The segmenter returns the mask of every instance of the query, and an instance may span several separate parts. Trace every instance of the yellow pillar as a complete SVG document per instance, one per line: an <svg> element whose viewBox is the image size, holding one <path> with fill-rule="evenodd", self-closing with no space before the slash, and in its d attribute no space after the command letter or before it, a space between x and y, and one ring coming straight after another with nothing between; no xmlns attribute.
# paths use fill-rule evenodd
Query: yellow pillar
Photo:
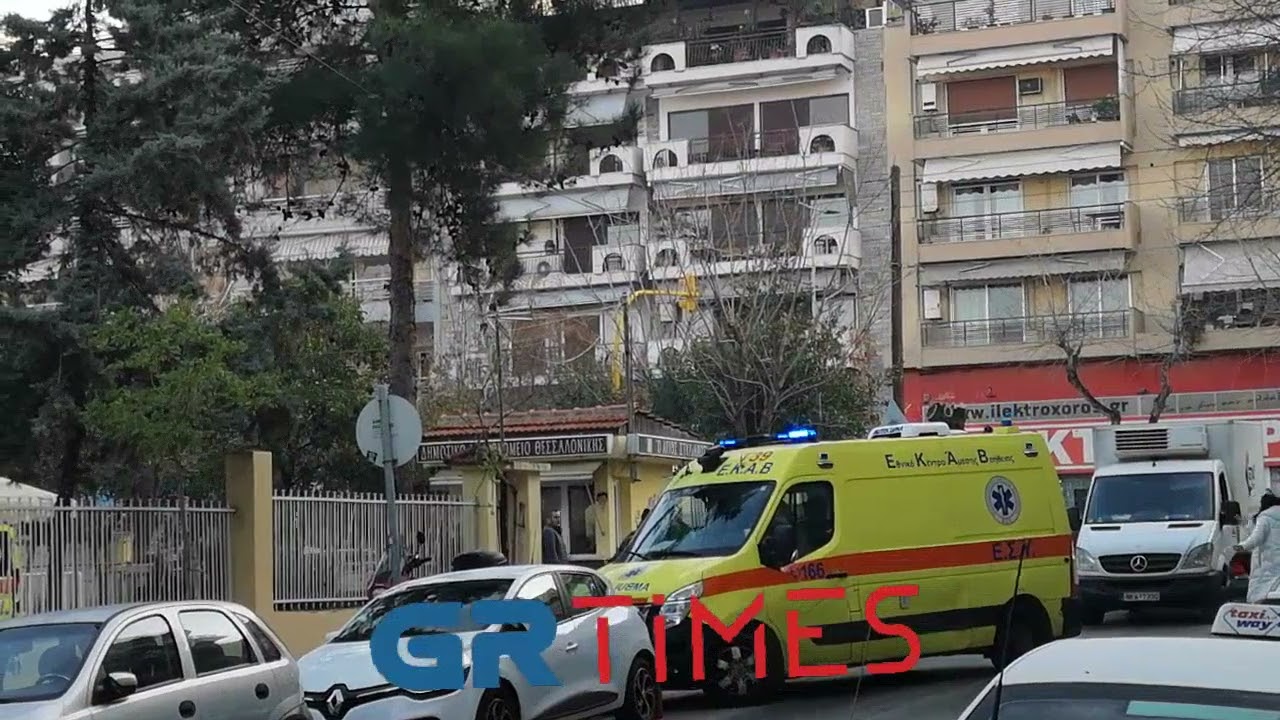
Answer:
<svg viewBox="0 0 1280 720"><path fill-rule="evenodd" d="M476 549L481 550L500 551L497 508L497 484L490 471L479 467L470 466L460 469L463 499L475 503L473 509Z"/></svg>
<svg viewBox="0 0 1280 720"><path fill-rule="evenodd" d="M230 544L232 596L235 601L259 613L269 613L273 610L274 588L274 548L272 502L272 462L270 452L252 451L228 455L225 464L225 480L228 505L235 510L230 519Z"/></svg>
<svg viewBox="0 0 1280 720"><path fill-rule="evenodd" d="M508 481L516 488L520 503L524 504L524 515L519 518L524 525L518 542L523 551L515 558L510 559L514 563L527 561L532 564L542 563L541 552L542 513L541 506L541 473L550 471L550 464L519 461L510 462L507 472Z"/></svg>

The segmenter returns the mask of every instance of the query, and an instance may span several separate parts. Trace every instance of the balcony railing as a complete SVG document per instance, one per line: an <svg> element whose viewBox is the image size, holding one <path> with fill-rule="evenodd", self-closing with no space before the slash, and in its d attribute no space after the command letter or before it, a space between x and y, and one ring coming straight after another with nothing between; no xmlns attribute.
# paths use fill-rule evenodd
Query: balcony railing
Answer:
<svg viewBox="0 0 1280 720"><path fill-rule="evenodd" d="M1085 313L925 323L922 327L923 345L933 347L958 347L1032 343L1052 343L1063 337L1078 341L1084 339L1112 339L1128 337L1140 313L1132 309Z"/></svg>
<svg viewBox="0 0 1280 720"><path fill-rule="evenodd" d="M1210 191L1208 194L1178 198L1179 223L1196 223L1219 222L1240 219L1248 220L1273 215L1280 215L1280 197L1268 192L1257 186L1228 186Z"/></svg>
<svg viewBox="0 0 1280 720"><path fill-rule="evenodd" d="M1190 115L1214 110L1259 107L1280 103L1280 73L1274 73L1264 78L1250 81L1241 81L1176 90L1174 96L1174 113L1180 115Z"/></svg>
<svg viewBox="0 0 1280 720"><path fill-rule="evenodd" d="M737 35L691 41L686 44L686 62L689 67L707 66L774 58L794 56L793 35L785 31L777 32Z"/></svg>
<svg viewBox="0 0 1280 720"><path fill-rule="evenodd" d="M1120 121L1119 97L1113 96L1095 99L1027 105L1016 107L965 112L960 113L919 115L914 118L915 134L916 139L1030 130L1084 123Z"/></svg>
<svg viewBox="0 0 1280 720"><path fill-rule="evenodd" d="M1253 288L1236 291L1210 292L1198 297L1183 297L1184 313L1203 320L1205 328L1222 330L1239 328L1280 327L1280 290L1268 288Z"/></svg>
<svg viewBox="0 0 1280 720"><path fill-rule="evenodd" d="M688 139L689 164L701 164L717 162L798 155L803 153L835 152L835 139L826 135L820 135L813 138L808 148L801 148L801 127L752 133L725 134L703 138Z"/></svg>
<svg viewBox="0 0 1280 720"><path fill-rule="evenodd" d="M916 4L911 33L915 35L977 29L1102 14L1115 12L1115 0L946 0L942 2Z"/></svg>
<svg viewBox="0 0 1280 720"><path fill-rule="evenodd" d="M1124 228L1126 217L1126 205L1121 203L1092 206L1061 208L950 218L942 218L917 221L920 243L939 243L1020 238L1117 230Z"/></svg>
<svg viewBox="0 0 1280 720"><path fill-rule="evenodd" d="M360 302L368 302L389 300L389 278L365 278L351 281L348 285L350 294ZM429 280L414 281L414 297L416 302L421 303L434 301L435 282Z"/></svg>

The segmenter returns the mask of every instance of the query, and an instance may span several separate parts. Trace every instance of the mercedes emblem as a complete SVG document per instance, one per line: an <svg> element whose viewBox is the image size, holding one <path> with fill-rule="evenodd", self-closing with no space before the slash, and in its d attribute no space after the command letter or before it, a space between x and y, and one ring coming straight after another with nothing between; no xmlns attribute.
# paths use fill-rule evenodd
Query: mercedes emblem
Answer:
<svg viewBox="0 0 1280 720"><path fill-rule="evenodd" d="M326 697L325 702L325 707L329 716L333 718L341 717L346 701L346 695L343 687L339 686L332 689Z"/></svg>
<svg viewBox="0 0 1280 720"><path fill-rule="evenodd" d="M1132 570L1136 573L1140 573L1146 570L1148 566L1148 561L1146 557L1142 555L1135 555L1129 563Z"/></svg>

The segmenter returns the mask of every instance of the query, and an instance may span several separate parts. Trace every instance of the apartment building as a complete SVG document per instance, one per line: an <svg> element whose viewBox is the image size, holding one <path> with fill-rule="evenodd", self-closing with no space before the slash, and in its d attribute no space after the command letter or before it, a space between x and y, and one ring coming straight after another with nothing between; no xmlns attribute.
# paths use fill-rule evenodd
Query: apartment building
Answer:
<svg viewBox="0 0 1280 720"><path fill-rule="evenodd" d="M598 149L556 154L548 161L574 177L561 188L506 184L498 194L504 220L518 224L525 239L519 250L523 273L495 319L486 299L460 280L455 269L446 270L450 300L443 309L449 356L473 379L493 375L494 344L501 340L508 383L556 384L558 373L576 373L591 364L616 374L623 352L623 307L628 307L633 363L655 366L666 349L681 346L696 328L706 328L745 287L760 288L762 275L783 276L850 324L869 327L878 347L888 347L888 221L880 28L881 8L865 11L843 2L790 15L785 7L733 2L682 7L658 22L653 39L634 68L603 67L575 86L577 133L602 141ZM637 138L624 146L611 143L611 125L629 103L643 110ZM697 287L698 304L680 295Z"/></svg>
<svg viewBox="0 0 1280 720"><path fill-rule="evenodd" d="M1160 388L1159 364L1181 339L1194 345L1194 357L1174 366L1166 419L1211 413L1262 419L1280 433L1280 372L1275 368L1274 292L1277 278L1275 206L1269 195L1267 142L1280 110L1269 63L1280 34L1265 22L1231 19L1229 8L1212 0L1154 4L1116 0L948 0L919 2L892 17L885 31L885 79L889 106L912 120L890 126L891 161L902 169L905 398L909 415L921 416L934 404L962 405L976 422L1008 417L1045 433L1056 456L1069 502L1079 500L1093 463L1088 428L1103 421L1066 378L1067 355L1079 356L1080 376L1091 391L1129 417L1146 417ZM1268 458L1280 465L1280 445L1271 445Z"/></svg>

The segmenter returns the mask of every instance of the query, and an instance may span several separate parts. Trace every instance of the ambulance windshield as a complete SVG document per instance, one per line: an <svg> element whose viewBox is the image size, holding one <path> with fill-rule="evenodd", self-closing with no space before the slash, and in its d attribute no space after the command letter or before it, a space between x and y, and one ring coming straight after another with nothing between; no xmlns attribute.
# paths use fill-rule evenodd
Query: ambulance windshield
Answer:
<svg viewBox="0 0 1280 720"><path fill-rule="evenodd" d="M1102 475L1094 478L1084 518L1085 524L1211 520L1215 517L1212 473L1203 472L1153 472L1140 474Z"/></svg>
<svg viewBox="0 0 1280 720"><path fill-rule="evenodd" d="M634 556L650 560L665 558L726 556L739 550L755 528L772 493L775 483L771 481L720 483L672 489L663 494L642 527L637 531L635 544L629 549Z"/></svg>

